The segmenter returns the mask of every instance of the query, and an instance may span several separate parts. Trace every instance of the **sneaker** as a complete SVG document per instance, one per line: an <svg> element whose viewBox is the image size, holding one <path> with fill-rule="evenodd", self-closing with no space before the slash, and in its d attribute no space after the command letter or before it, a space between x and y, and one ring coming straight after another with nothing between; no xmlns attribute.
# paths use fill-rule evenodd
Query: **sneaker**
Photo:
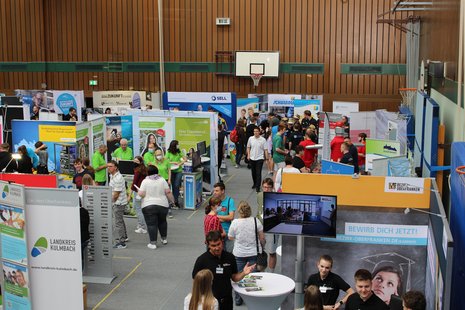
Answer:
<svg viewBox="0 0 465 310"><path fill-rule="evenodd" d="M170 219L174 218L174 217L170 212L168 215L169 220Z"/></svg>
<svg viewBox="0 0 465 310"><path fill-rule="evenodd" d="M124 240L124 242L129 242L130 238L129 240L129 236L128 238L127 236L123 238Z"/></svg>
<svg viewBox="0 0 465 310"><path fill-rule="evenodd" d="M239 168L239 167L236 163L235 168Z"/></svg>
<svg viewBox="0 0 465 310"><path fill-rule="evenodd" d="M147 230L141 227L137 228L135 231L135 233L142 234L146 234L147 232Z"/></svg>
<svg viewBox="0 0 465 310"><path fill-rule="evenodd" d="M162 243L163 245L167 245L168 244L167 239L162 239Z"/></svg>
<svg viewBox="0 0 465 310"><path fill-rule="evenodd" d="M147 246L148 248L153 250L157 248L156 244L149 243Z"/></svg>
<svg viewBox="0 0 465 310"><path fill-rule="evenodd" d="M113 247L115 249L125 249L127 247L125 243L121 242L116 243Z"/></svg>

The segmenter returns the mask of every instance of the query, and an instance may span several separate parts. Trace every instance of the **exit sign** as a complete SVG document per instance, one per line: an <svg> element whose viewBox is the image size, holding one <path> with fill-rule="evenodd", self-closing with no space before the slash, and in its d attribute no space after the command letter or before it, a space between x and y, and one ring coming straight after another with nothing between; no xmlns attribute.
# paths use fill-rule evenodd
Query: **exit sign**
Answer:
<svg viewBox="0 0 465 310"><path fill-rule="evenodd" d="M89 85L92 86L97 86L98 85L98 81L96 80L89 80Z"/></svg>

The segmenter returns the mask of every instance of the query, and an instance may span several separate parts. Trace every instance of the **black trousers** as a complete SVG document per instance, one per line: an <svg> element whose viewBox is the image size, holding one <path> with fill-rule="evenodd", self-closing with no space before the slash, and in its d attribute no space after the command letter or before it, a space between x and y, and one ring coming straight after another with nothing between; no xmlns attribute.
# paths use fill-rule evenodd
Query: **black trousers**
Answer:
<svg viewBox="0 0 465 310"><path fill-rule="evenodd" d="M260 188L261 184L262 173L262 169L264 161L263 159L259 160L250 160L252 177L253 182L253 186L256 188Z"/></svg>
<svg viewBox="0 0 465 310"><path fill-rule="evenodd" d="M219 303L219 310L233 310L233 300L232 296L226 296L228 297L221 298L217 298Z"/></svg>

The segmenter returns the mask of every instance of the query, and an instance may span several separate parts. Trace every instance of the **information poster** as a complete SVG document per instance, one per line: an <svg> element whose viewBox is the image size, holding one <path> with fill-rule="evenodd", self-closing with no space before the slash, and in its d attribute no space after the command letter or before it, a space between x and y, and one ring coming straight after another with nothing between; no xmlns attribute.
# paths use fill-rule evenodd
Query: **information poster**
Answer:
<svg viewBox="0 0 465 310"><path fill-rule="evenodd" d="M116 115L121 115L125 113L125 111L131 108L134 109L139 109L147 104L145 91L118 91L116 90L112 91L93 91L93 108L101 114L104 114L108 108L111 114Z"/></svg>
<svg viewBox="0 0 465 310"><path fill-rule="evenodd" d="M78 190L72 190L65 191L58 189L38 189L26 188L26 202L28 207L27 219L35 219L28 221L28 260L31 280L30 288L33 293L31 299L34 309L56 309L79 310L83 309L81 250Z"/></svg>
<svg viewBox="0 0 465 310"><path fill-rule="evenodd" d="M244 116L248 117L248 109L251 108L255 111L253 112L259 112L259 103L258 105L259 99L257 98L239 98L238 100L237 98L237 103L236 122L241 116L241 110L245 110L246 111L246 115Z"/></svg>
<svg viewBox="0 0 465 310"><path fill-rule="evenodd" d="M294 115L299 115L302 119L304 115L304 111L308 110L312 113L312 118L317 119L318 119L318 115L317 115L321 110L322 101L318 99L295 99L293 100L294 104Z"/></svg>
<svg viewBox="0 0 465 310"><path fill-rule="evenodd" d="M68 114L70 108L76 108L77 112L78 121L82 121L82 116L81 109L85 106L84 95L84 91L49 91L45 94L47 94L47 99L52 101L54 109L56 113L65 115Z"/></svg>
<svg viewBox="0 0 465 310"><path fill-rule="evenodd" d="M91 152L92 154L98 149L100 145L106 145L105 140L105 119L106 118L102 117L91 121L92 135L92 143Z"/></svg>
<svg viewBox="0 0 465 310"><path fill-rule="evenodd" d="M90 128L91 124L88 122L84 122L86 123L80 123L76 125L76 138L77 156L82 159L83 158L90 158Z"/></svg>
<svg viewBox="0 0 465 310"><path fill-rule="evenodd" d="M175 139L179 141L179 147L183 154L187 154L191 148L197 149L197 143L201 141L206 141L207 150L207 154L210 154L209 148L210 144L210 118L178 117L175 117Z"/></svg>
<svg viewBox="0 0 465 310"><path fill-rule="evenodd" d="M26 233L26 221L24 208L25 204L25 191L23 186L13 184L9 184L5 182L0 182L1 195L0 196L0 233L2 253L3 284L2 291L5 303L5 309L31 310L30 271L27 265L28 261Z"/></svg>
<svg viewBox="0 0 465 310"><path fill-rule="evenodd" d="M352 175L354 172L354 166L340 163L331 161L329 160L322 160L321 163L322 161L321 173L326 174L333 174L348 175Z"/></svg>
<svg viewBox="0 0 465 310"><path fill-rule="evenodd" d="M173 118L169 117L145 116L139 116L139 139L138 152L142 157L148 150L148 143L154 143L156 148L161 148L165 153L169 145L173 138L172 127Z"/></svg>
<svg viewBox="0 0 465 310"><path fill-rule="evenodd" d="M332 105L333 111L331 112L335 113L342 114L342 115L349 116L351 112L359 112L359 103L357 102L347 102L337 101L333 101L333 107Z"/></svg>
<svg viewBox="0 0 465 310"><path fill-rule="evenodd" d="M25 220L24 211L22 208L6 206L7 205L0 205L0 227L1 235L2 257L11 261L14 261L18 263L27 264L27 251L25 233Z"/></svg>
<svg viewBox="0 0 465 310"><path fill-rule="evenodd" d="M182 111L216 112L226 121L226 130L232 130L236 123L236 93L216 93L210 92L206 93L194 92L167 92L163 94L163 109L168 110L176 109Z"/></svg>
<svg viewBox="0 0 465 310"><path fill-rule="evenodd" d="M105 118L106 124L106 138L108 150L108 154L112 154L120 145L120 141L124 138L128 141L128 147L133 149L133 136L132 115L127 115L125 116L110 116Z"/></svg>
<svg viewBox="0 0 465 310"><path fill-rule="evenodd" d="M2 265L4 278L4 289L5 309L15 309L24 310L31 309L30 294L30 287L28 267L26 266L7 261L3 261Z"/></svg>
<svg viewBox="0 0 465 310"><path fill-rule="evenodd" d="M401 155L400 148L400 142L387 140L366 139L366 171L372 170L373 162L374 159L381 158L400 156Z"/></svg>

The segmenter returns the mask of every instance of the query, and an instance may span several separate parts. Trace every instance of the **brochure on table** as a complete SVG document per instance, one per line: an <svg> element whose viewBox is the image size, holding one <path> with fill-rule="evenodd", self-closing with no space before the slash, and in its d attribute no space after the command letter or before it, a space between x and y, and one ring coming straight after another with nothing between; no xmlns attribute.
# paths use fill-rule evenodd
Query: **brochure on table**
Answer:
<svg viewBox="0 0 465 310"><path fill-rule="evenodd" d="M126 110L131 108L136 109L140 109L141 107L145 107L147 103L146 98L147 95L145 91L119 91L116 90L112 91L93 91L93 108L101 114L104 114L106 109L110 108L112 114L117 114L119 115L126 114Z"/></svg>
<svg viewBox="0 0 465 310"><path fill-rule="evenodd" d="M236 93L219 93L209 92L205 93L197 92L165 92L163 95L163 110L172 110L176 108L181 111L195 111L199 112L206 111L210 109L221 114L225 121L227 126L226 130L232 130L236 124Z"/></svg>
<svg viewBox="0 0 465 310"><path fill-rule="evenodd" d="M159 111L153 110L145 111L129 110L133 118L134 147L134 155L140 155L145 153L149 142L155 143L166 152L171 141L175 139L179 141L179 149L186 156L191 148L197 149L197 142L206 141L207 156L202 158L203 176L203 187L209 191L212 190L212 185L216 183L218 178L217 156L218 144L218 136L217 131L218 117L216 113L208 112L174 111Z"/></svg>
<svg viewBox="0 0 465 310"><path fill-rule="evenodd" d="M2 304L9 305L4 309L31 309L31 299L30 272L28 264L27 236L25 210L25 190L23 186L0 181L0 188L2 193L0 196L0 225L1 245L3 276L3 284L2 291L3 295Z"/></svg>
<svg viewBox="0 0 465 310"><path fill-rule="evenodd" d="M79 199L77 190L44 189L26 188L27 222L28 263L30 268L30 288L33 293L31 298L34 309L63 309L74 310L83 309L82 273L81 254Z"/></svg>

